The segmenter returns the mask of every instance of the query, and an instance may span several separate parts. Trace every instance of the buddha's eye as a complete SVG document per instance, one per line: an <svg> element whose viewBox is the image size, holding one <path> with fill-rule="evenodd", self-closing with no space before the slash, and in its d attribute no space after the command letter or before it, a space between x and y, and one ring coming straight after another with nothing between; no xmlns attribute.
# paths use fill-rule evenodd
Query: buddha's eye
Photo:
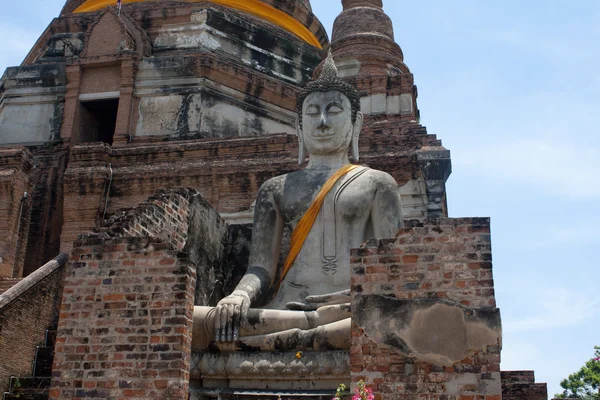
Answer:
<svg viewBox="0 0 600 400"><path fill-rule="evenodd" d="M336 105L333 105L329 107L328 112L330 114L338 114L344 111L343 110L341 107L340 107Z"/></svg>
<svg viewBox="0 0 600 400"><path fill-rule="evenodd" d="M306 115L318 115L319 113L319 108L315 106L309 106L308 108L307 106L306 112L305 110Z"/></svg>

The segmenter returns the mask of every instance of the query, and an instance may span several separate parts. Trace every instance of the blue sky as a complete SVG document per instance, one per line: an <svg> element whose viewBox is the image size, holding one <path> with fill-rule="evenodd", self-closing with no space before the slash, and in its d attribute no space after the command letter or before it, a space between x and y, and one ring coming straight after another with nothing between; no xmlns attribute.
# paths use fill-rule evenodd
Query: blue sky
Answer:
<svg viewBox="0 0 600 400"><path fill-rule="evenodd" d="M449 210L452 217L488 216L492 217L494 264L497 299L502 312L504 331L503 369L535 369L538 381L548 382L551 395L559 391L559 381L576 370L593 355L593 345L600 345L600 296L597 254L600 247L600 76L598 67L600 63L600 3L596 0L452 0L433 0L418 2L384 0L384 8L395 24L396 39L403 49L406 63L415 75L423 124L452 151L453 173L448 183ZM53 17L57 16L65 0L29 0L4 4L0 21L0 70L19 64ZM313 0L313 10L329 31L341 8L338 0Z"/></svg>

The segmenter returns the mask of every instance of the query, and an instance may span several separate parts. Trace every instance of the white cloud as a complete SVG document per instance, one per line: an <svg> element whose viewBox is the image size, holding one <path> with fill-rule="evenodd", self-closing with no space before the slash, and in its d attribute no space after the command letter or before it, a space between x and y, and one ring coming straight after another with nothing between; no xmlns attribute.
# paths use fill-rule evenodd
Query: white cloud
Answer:
<svg viewBox="0 0 600 400"><path fill-rule="evenodd" d="M544 331L557 328L572 328L600 314L600 297L597 292L591 290L586 292L569 290L565 288L558 288L554 289L541 289L538 297L539 307L535 307L540 311L537 315L530 316L522 319L505 319L503 323L503 328L506 333L517 333L535 331Z"/></svg>

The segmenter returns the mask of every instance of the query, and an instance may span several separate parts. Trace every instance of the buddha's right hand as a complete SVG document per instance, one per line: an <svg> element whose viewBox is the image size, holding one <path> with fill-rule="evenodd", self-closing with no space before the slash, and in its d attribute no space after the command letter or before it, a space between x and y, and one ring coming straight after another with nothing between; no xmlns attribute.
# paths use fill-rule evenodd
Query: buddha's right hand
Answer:
<svg viewBox="0 0 600 400"><path fill-rule="evenodd" d="M238 340L239 336L240 327L245 325L247 321L247 315L250 305L250 298L248 294L242 291L235 291L220 301L215 309L215 316L214 320L215 326L215 342L226 342L230 343Z"/></svg>

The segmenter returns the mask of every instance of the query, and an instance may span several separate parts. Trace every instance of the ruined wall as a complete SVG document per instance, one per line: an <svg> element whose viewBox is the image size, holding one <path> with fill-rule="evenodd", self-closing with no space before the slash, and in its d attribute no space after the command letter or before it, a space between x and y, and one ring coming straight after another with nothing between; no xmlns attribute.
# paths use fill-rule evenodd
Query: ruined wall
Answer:
<svg viewBox="0 0 600 400"><path fill-rule="evenodd" d="M179 253L169 244L160 243L151 238L115 238L111 239L89 238L76 242L66 276L56 342L50 399L86 398L100 399L125 397L143 399L151 398L180 399L188 397L192 319L196 273L191 261L178 257Z"/></svg>
<svg viewBox="0 0 600 400"><path fill-rule="evenodd" d="M62 286L62 280L66 255L58 261L53 261L39 269L33 274L0 296L0 361L0 394L7 390L10 376L31 376L36 347L44 344L46 330L57 323Z"/></svg>
<svg viewBox="0 0 600 400"><path fill-rule="evenodd" d="M28 275L60 253L60 237L63 220L63 180L68 160L68 150L61 143L54 146L37 146L28 148L32 153L35 166L31 173L31 202L32 206L23 272L24 277Z"/></svg>
<svg viewBox="0 0 600 400"><path fill-rule="evenodd" d="M32 198L31 194L32 186L30 177L33 161L31 153L24 148L16 149L0 149L0 234L0 272L0 277L9 278L17 278L22 277L28 236L30 228L29 224L31 212ZM28 196L24 197L27 191Z"/></svg>
<svg viewBox="0 0 600 400"><path fill-rule="evenodd" d="M119 213L107 220L99 231L87 236L94 237L150 237L164 243L169 243L194 265L198 277L195 292L195 305L216 304L223 296L223 288L227 279L224 270L229 234L227 224L208 202L196 190L187 188L178 188L171 190L161 190L136 207Z"/></svg>
<svg viewBox="0 0 600 400"><path fill-rule="evenodd" d="M401 229L395 239L370 241L363 249L353 250L352 270L353 314L351 361L353 382L363 379L381 399L422 399L423 393L427 393L427 399L454 400L473 398L500 400L502 395L500 369L501 331L500 315L495 303L491 256L489 219L442 219L416 227Z"/></svg>
<svg viewBox="0 0 600 400"><path fill-rule="evenodd" d="M189 226L190 203L197 191L183 188L170 191L162 190L149 198L134 208L115 215L104 223L103 231L108 232L111 236L124 237L150 237L155 238L165 243L170 243L176 250L182 250L187 243Z"/></svg>
<svg viewBox="0 0 600 400"><path fill-rule="evenodd" d="M205 306L216 305L224 296L224 287L227 280L226 274L229 267L225 262L227 243L229 237L227 224L210 204L197 192L191 199L188 223L187 240L184 250L196 267L196 271L198 276L195 293L195 305Z"/></svg>

